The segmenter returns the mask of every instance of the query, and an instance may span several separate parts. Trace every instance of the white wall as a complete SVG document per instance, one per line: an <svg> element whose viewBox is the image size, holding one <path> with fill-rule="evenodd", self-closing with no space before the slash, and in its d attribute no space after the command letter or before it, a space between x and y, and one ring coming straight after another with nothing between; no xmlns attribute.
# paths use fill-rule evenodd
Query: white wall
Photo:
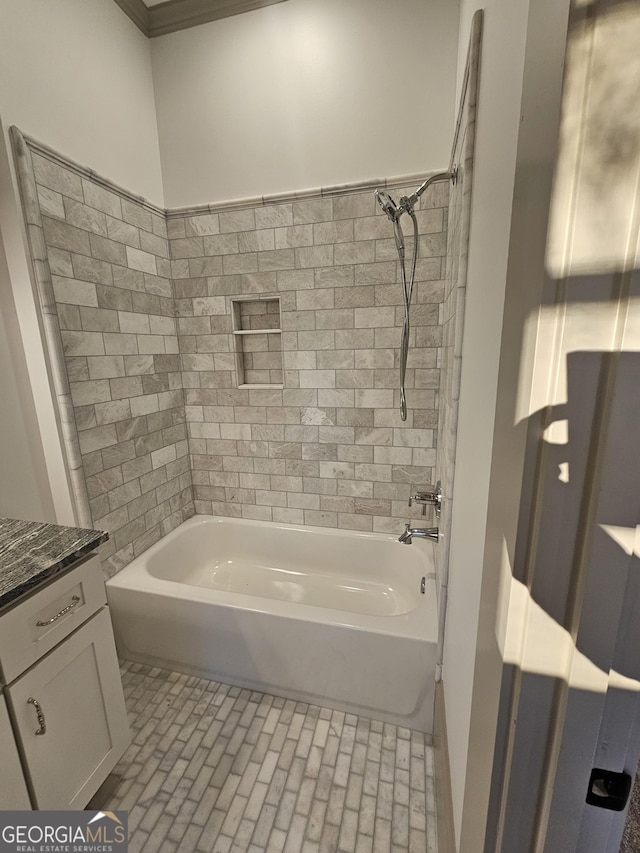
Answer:
<svg viewBox="0 0 640 853"><path fill-rule="evenodd" d="M557 144L568 0L492 0L486 3L480 86L461 387L444 676L444 683L457 843L460 853L472 853L485 848L481 840L487 828L490 789L500 784L500 766L489 783L495 747L500 758L504 732L497 730L503 663L502 645L506 618L517 624L522 616L500 589L508 590L517 536L527 423L517 415L519 398L527 399L532 354L522 345L529 317L534 316L542 296L548 210ZM461 15L461 46L465 41L476 2L463 0ZM496 814L489 817L490 834Z"/></svg>
<svg viewBox="0 0 640 853"><path fill-rule="evenodd" d="M9 154L0 120L0 309L1 313L0 380L4 410L1 427L2 442L0 461L3 474L0 484L0 502L4 516L45 520L73 524L75 520L48 375L48 367L42 342L39 313L36 307L25 247L23 222L13 184Z"/></svg>
<svg viewBox="0 0 640 853"><path fill-rule="evenodd" d="M453 133L458 16L458 0L288 0L282 3L152 40L152 56L166 202L168 207L247 197L443 168L448 165Z"/></svg>
<svg viewBox="0 0 640 853"><path fill-rule="evenodd" d="M478 626L498 372L522 86L527 18L529 0L462 0L460 24L460 53L466 56L471 19L477 8L485 7L481 62L465 320L451 545L448 604L443 676L455 829L458 846L461 841ZM492 768L486 767L486 783Z"/></svg>
<svg viewBox="0 0 640 853"><path fill-rule="evenodd" d="M158 204L162 204L163 199L149 42L112 0L0 0L0 115L6 131L13 125L65 155Z"/></svg>
<svg viewBox="0 0 640 853"><path fill-rule="evenodd" d="M74 516L47 373L47 364L32 287L8 139L8 128L14 124L31 136L156 203L163 204L163 197L149 43L112 0L0 0L0 224L5 260L0 271L1 302L4 328L0 332L0 384L13 403L3 427L3 461L6 454L6 471L23 471L23 480L4 475L0 489L4 514L74 523Z"/></svg>
<svg viewBox="0 0 640 853"><path fill-rule="evenodd" d="M21 340L17 324L17 318L10 288L7 261L2 240L0 238L0 398L2 402L0 409L0 465L3 486L0 490L0 516L40 520L46 519L55 520L41 457L39 439L30 431L35 419L26 368L23 357Z"/></svg>

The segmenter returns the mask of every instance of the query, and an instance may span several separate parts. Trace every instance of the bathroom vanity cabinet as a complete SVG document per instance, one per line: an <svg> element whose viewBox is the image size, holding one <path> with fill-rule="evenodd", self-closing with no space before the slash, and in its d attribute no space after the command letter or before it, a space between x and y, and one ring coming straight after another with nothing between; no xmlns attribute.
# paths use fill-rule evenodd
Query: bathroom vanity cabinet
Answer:
<svg viewBox="0 0 640 853"><path fill-rule="evenodd" d="M130 737L111 623L98 555L84 555L65 566L64 570L26 595L20 595L11 606L0 611L0 668L12 734L11 740L21 758L22 772L15 772L16 794L14 801L0 804L0 808L83 809L129 745ZM18 792L23 772L30 795L26 805Z"/></svg>
<svg viewBox="0 0 640 853"><path fill-rule="evenodd" d="M7 710L4 695L0 691L0 811L12 809L29 810L31 806L28 792L18 752L13 735L11 723Z"/></svg>

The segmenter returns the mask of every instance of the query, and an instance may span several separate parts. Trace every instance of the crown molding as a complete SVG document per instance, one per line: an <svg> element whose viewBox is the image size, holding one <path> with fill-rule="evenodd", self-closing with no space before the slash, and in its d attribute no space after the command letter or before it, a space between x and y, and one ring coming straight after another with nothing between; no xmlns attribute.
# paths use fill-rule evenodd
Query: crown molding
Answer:
<svg viewBox="0 0 640 853"><path fill-rule="evenodd" d="M279 3L286 0L172 0L147 8L142 0L114 0L118 5L148 38L156 37L217 20Z"/></svg>
<svg viewBox="0 0 640 853"><path fill-rule="evenodd" d="M277 3L284 2L284 0L168 0L168 1L149 8L149 34L151 38L174 32L178 30L196 26L220 19L251 11Z"/></svg>
<svg viewBox="0 0 640 853"><path fill-rule="evenodd" d="M149 10L141 0L113 0L136 25L142 32L145 36L149 37Z"/></svg>

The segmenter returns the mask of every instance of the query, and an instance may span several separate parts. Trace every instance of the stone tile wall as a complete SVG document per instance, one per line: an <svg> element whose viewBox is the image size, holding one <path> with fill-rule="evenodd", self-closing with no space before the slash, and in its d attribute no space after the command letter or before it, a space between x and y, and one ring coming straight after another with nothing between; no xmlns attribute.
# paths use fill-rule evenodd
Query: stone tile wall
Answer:
<svg viewBox="0 0 640 853"><path fill-rule="evenodd" d="M411 318L411 341L407 374L408 421L399 416L398 366L403 307L400 270L392 226L376 204L372 188L330 191L204 210L161 211L31 141L33 191L70 393L92 524L112 533L103 558L110 575L194 512L399 534L407 518L421 519L421 507L407 507L410 493L434 482L439 405L442 302L445 294L448 186L437 183L422 197L419 211L419 252ZM281 326L281 333L241 336L245 386L239 388L232 314L236 300L236 327L253 331ZM411 257L412 239L407 236L407 255ZM386 187L402 195L402 185Z"/></svg>
<svg viewBox="0 0 640 853"><path fill-rule="evenodd" d="M113 191L35 150L32 154L33 172L80 448L93 526L110 531L111 539L100 551L108 576L193 513L190 466L167 237L164 213Z"/></svg>
<svg viewBox="0 0 640 853"><path fill-rule="evenodd" d="M399 417L398 364L403 307L400 272L392 225L379 210L371 189L212 212L169 213L168 226L196 512L399 534L407 517L420 517L420 507L408 509L410 490L432 484L435 465L439 383L440 307L444 294L448 187L439 183L421 199L419 249L411 321L411 345L407 372L408 418L404 424ZM280 300L283 388L237 387L232 322L232 299Z"/></svg>

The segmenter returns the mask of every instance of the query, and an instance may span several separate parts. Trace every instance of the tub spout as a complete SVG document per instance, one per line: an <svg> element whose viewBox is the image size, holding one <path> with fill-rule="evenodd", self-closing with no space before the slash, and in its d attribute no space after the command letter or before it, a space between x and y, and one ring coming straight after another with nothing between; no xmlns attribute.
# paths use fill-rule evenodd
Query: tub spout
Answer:
<svg viewBox="0 0 640 853"><path fill-rule="evenodd" d="M439 528L417 528L411 529L409 523L406 523L404 532L399 537L398 541L403 544L412 544L412 538L425 538L437 542L439 541Z"/></svg>

